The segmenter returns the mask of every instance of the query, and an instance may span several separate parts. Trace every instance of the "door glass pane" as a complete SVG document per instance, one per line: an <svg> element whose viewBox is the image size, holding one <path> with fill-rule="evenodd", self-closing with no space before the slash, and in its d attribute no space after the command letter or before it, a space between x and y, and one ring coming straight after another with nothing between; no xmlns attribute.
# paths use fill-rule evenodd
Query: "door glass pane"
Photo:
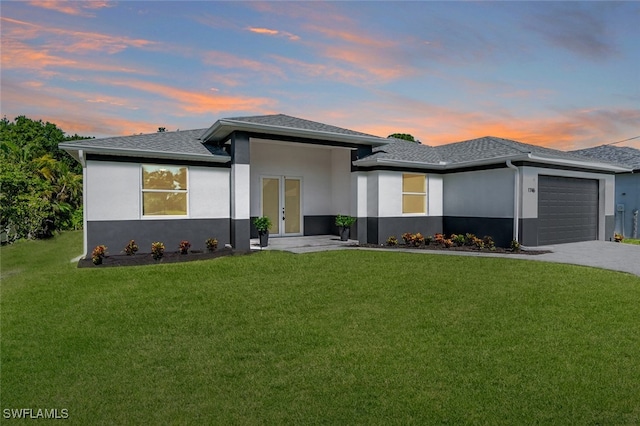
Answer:
<svg viewBox="0 0 640 426"><path fill-rule="evenodd" d="M263 178L262 183L262 215L271 218L272 226L269 232L272 234L279 234L280 213L279 210L279 186L280 180L277 178Z"/></svg>
<svg viewBox="0 0 640 426"><path fill-rule="evenodd" d="M299 179L285 179L285 233L300 233L300 220L301 216L300 205L300 194L301 190L300 185L301 183Z"/></svg>

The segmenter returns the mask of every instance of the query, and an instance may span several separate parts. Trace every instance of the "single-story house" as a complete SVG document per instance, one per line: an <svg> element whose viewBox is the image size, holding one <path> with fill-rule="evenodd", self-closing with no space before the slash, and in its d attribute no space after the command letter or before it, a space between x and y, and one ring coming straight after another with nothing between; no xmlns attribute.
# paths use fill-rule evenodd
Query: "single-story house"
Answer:
<svg viewBox="0 0 640 426"><path fill-rule="evenodd" d="M499 245L508 245L513 238L528 246L610 238L614 227L614 173L631 171L623 166L603 163L578 155L494 137L487 137L435 147L394 139L389 139L281 114L220 119L207 129L169 132L67 142L59 145L82 163L84 176L84 253L103 243L114 253L133 239L143 248L162 240L168 248L188 239L194 249L202 249L207 238L213 237L242 251L250 248L250 238L257 236L251 220L266 215L273 220L272 237L335 234L334 217L340 213L358 217L351 236L363 243L383 244L389 236L407 232L428 234L473 233L480 236L491 235Z"/></svg>
<svg viewBox="0 0 640 426"><path fill-rule="evenodd" d="M629 171L617 173L615 177L615 213L616 217L615 224L615 232L620 234L627 238L638 238L640 234L638 213L640 209L640 150L632 147L617 147L610 145L604 145L572 152L580 155L589 157L598 161L616 164L630 169Z"/></svg>

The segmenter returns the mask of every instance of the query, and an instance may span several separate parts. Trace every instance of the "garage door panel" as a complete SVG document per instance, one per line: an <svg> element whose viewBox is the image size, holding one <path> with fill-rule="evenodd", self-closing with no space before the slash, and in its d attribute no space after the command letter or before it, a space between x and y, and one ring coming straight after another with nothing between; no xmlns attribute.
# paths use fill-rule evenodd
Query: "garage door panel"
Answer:
<svg viewBox="0 0 640 426"><path fill-rule="evenodd" d="M539 176L538 199L538 244L553 244L592 240L597 239L598 223L598 180L548 176Z"/></svg>

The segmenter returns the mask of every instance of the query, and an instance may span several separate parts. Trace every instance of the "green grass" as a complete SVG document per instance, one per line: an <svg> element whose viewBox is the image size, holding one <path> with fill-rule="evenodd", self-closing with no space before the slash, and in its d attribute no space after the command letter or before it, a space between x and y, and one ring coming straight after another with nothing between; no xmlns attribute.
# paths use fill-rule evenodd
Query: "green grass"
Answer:
<svg viewBox="0 0 640 426"><path fill-rule="evenodd" d="M291 423L358 424L640 424L640 279L631 275L581 267L528 261L370 251L339 251L301 255L272 252L200 262L142 267L77 269L68 261L80 252L81 234L65 233L50 241L20 243L2 249L0 408L67 408L71 424L286 424Z"/></svg>
<svg viewBox="0 0 640 426"><path fill-rule="evenodd" d="M625 238L623 241L624 243L631 244L640 245L640 239Z"/></svg>

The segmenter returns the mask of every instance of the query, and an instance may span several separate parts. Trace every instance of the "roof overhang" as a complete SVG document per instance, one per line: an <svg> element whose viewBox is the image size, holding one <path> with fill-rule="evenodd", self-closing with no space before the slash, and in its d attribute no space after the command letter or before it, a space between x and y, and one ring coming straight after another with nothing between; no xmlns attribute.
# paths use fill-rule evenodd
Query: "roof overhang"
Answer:
<svg viewBox="0 0 640 426"><path fill-rule="evenodd" d="M376 146L380 146L390 143L386 139L373 136L344 134L338 133L271 125L234 120L226 119L220 119L204 132L200 139L204 142L225 142L234 131L239 131L251 133L266 134L277 136L299 137L308 139L325 140L351 144Z"/></svg>
<svg viewBox="0 0 640 426"><path fill-rule="evenodd" d="M74 157L77 161L81 162L86 160L87 154L91 154L107 156L118 156L165 159L170 159L190 161L196 161L216 163L226 163L230 161L231 157L227 155L185 153L177 152L140 150L136 149L83 146L66 143L59 143L59 148L64 150Z"/></svg>
<svg viewBox="0 0 640 426"><path fill-rule="evenodd" d="M513 162L522 161L576 168L589 169L614 173L620 173L631 172L631 169L604 163L565 159L542 157L531 154L518 154L516 155L504 156L461 162L451 163L447 162L433 163L427 163L416 161L387 159L383 158L370 158L366 157L353 162L354 166L365 167L401 167L418 169L439 170L452 170L473 167L485 166L504 163L509 160Z"/></svg>

